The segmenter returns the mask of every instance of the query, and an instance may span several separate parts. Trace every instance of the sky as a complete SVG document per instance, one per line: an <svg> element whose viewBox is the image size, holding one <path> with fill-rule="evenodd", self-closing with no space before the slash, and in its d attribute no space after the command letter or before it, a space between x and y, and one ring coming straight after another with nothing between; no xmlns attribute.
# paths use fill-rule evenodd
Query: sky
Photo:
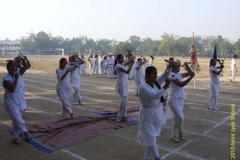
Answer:
<svg viewBox="0 0 240 160"><path fill-rule="evenodd" d="M191 37L193 33L204 37L220 35L234 43L240 38L240 0L150 0L8 0L6 1L1 1L0 14L0 40L4 40L7 38L11 40L19 39L27 36L31 33L36 33L43 31L54 36L60 36L71 39L83 35L96 40L101 39L114 39L118 41L124 41L128 40L130 36L138 36L141 38L151 38L158 41L164 33L177 35L183 37Z"/></svg>

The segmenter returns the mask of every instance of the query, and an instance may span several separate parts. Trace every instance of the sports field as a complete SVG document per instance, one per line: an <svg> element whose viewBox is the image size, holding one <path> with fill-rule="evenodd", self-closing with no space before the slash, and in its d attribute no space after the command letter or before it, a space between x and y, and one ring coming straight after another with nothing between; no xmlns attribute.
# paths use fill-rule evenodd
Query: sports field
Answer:
<svg viewBox="0 0 240 160"><path fill-rule="evenodd" d="M194 79L185 88L187 98L185 101L186 108L184 110L185 117L184 124L184 130L185 140L176 143L171 140L171 130L172 120L168 120L166 125L162 129L161 135L157 140L159 151L163 160L226 160L231 159L231 150L235 155L235 159L240 159L240 98L240 76L238 71L235 84L229 81L231 73L230 68L231 59L226 59L223 76L219 78L221 82L219 99L218 99L220 111L208 110L209 90L209 75L208 71L209 63L209 59L205 58L199 58L199 63L201 67L201 71L196 75L194 88ZM22 140L20 145L11 144L12 136L7 131L11 126L11 120L5 112L3 104L3 97L4 91L1 86L0 96L0 160L71 160L139 160L143 158L145 148L140 145L137 134L138 125L136 125L112 131L60 150L52 153L45 153L38 150L31 144ZM43 57L28 57L33 66L23 75L28 109L24 115L24 119L27 126L45 122L55 121L59 120L61 111L60 106L60 102L57 97L55 87L57 81L55 71L61 57L47 56ZM92 77L88 76L81 76L81 85L82 105L76 105L72 106L75 116L85 115L90 114L92 110L97 110L101 111L119 106L120 97L114 94L116 79L108 79L106 75L97 77L96 75ZM128 101L130 105L139 103L139 99L135 96L134 89L134 81L130 80ZM164 59L168 57L157 57L154 63L158 70L158 74L162 73L166 66ZM0 57L0 74L1 80L7 72L5 60L13 57ZM189 58L179 58L182 62L189 61ZM236 130L233 133L231 123L235 125ZM182 67L181 72L185 71Z"/></svg>

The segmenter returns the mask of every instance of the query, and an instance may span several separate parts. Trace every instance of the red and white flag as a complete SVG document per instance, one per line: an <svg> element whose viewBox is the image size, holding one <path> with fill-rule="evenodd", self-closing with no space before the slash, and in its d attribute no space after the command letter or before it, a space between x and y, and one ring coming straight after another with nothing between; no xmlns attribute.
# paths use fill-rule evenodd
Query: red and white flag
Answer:
<svg viewBox="0 0 240 160"><path fill-rule="evenodd" d="M191 65L193 70L199 72L200 71L200 67L197 60L197 55L195 46L194 41L194 34L193 32L192 45L191 43L190 57Z"/></svg>

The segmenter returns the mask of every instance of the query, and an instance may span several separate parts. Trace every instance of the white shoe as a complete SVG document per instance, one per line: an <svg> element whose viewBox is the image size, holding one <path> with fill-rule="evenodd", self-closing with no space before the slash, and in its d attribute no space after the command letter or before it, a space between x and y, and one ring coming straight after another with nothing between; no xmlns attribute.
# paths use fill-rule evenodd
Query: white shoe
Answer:
<svg viewBox="0 0 240 160"><path fill-rule="evenodd" d="M119 122L122 121L122 116L118 115L117 118L116 122L117 121Z"/></svg>
<svg viewBox="0 0 240 160"><path fill-rule="evenodd" d="M209 109L213 110L212 106L209 105L208 108Z"/></svg>
<svg viewBox="0 0 240 160"><path fill-rule="evenodd" d="M219 108L215 108L215 111L219 111Z"/></svg>
<svg viewBox="0 0 240 160"><path fill-rule="evenodd" d="M123 121L128 122L130 121L128 117L127 116L123 116L122 119Z"/></svg>
<svg viewBox="0 0 240 160"><path fill-rule="evenodd" d="M174 142L179 143L179 139L175 136L173 136L172 139Z"/></svg>

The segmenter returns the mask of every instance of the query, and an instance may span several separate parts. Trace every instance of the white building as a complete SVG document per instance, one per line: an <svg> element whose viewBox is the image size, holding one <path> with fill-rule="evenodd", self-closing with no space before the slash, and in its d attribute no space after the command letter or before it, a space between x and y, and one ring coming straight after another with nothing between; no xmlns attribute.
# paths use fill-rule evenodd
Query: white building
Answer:
<svg viewBox="0 0 240 160"><path fill-rule="evenodd" d="M16 40L12 41L13 40L3 40L5 41L0 40L0 55L13 54L18 54L18 53L20 49L20 41Z"/></svg>

